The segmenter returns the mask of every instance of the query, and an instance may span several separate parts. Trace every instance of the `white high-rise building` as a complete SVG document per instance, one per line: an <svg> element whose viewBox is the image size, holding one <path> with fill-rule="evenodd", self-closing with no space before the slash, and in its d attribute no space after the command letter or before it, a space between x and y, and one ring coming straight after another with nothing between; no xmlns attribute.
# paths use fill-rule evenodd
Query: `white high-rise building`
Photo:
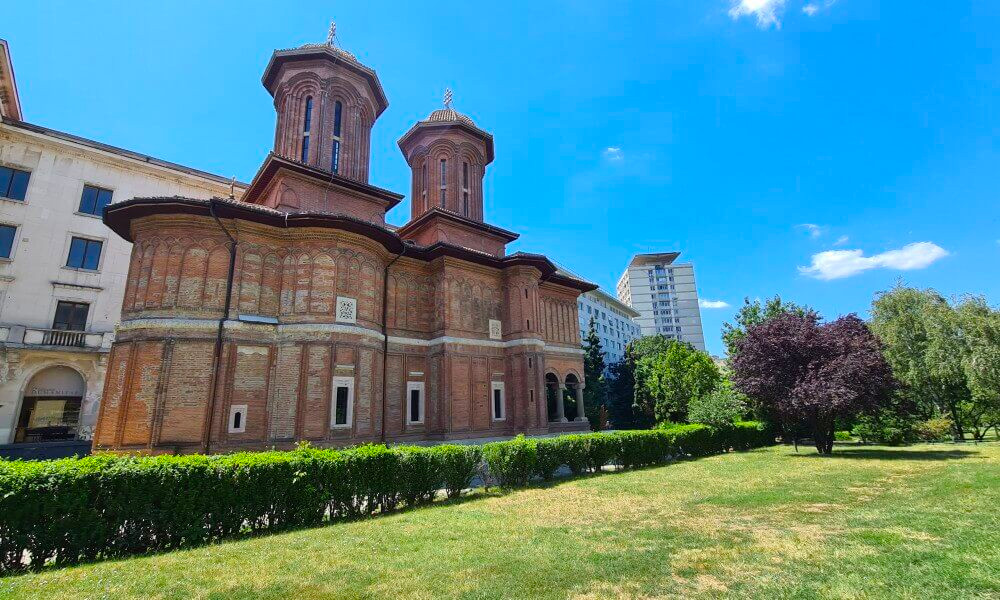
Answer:
<svg viewBox="0 0 1000 600"><path fill-rule="evenodd" d="M640 329L634 318L640 314L599 289L582 294L578 300L579 328L582 342L587 337L591 319L593 318L596 332L600 340L607 367L621 360L624 355L625 348L629 342L641 336Z"/></svg>
<svg viewBox="0 0 1000 600"><path fill-rule="evenodd" d="M636 321L640 326L642 335L660 335L689 343L697 349L704 351L705 345L693 265L689 263L676 263L679 252L639 254L633 258L617 283L617 293L619 300L639 313Z"/></svg>

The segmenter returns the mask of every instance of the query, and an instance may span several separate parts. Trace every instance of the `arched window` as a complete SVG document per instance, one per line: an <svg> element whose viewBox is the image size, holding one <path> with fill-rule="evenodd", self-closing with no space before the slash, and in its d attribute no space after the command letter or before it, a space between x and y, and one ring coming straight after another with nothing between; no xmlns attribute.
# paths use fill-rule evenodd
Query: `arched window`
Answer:
<svg viewBox="0 0 1000 600"><path fill-rule="evenodd" d="M447 160L443 158L440 161L440 205L443 209L446 205L446 197L447 165Z"/></svg>
<svg viewBox="0 0 1000 600"><path fill-rule="evenodd" d="M336 100L334 108L334 120L331 165L331 171L334 173L339 173L339 165L341 141L342 109L342 103Z"/></svg>
<svg viewBox="0 0 1000 600"><path fill-rule="evenodd" d="M462 186L463 208L463 215L467 217L469 216L469 166L467 162L463 162L463 177Z"/></svg>
<svg viewBox="0 0 1000 600"><path fill-rule="evenodd" d="M301 155L301 162L308 162L308 154L310 142L311 116L313 103L313 98L310 96L306 98L303 129L303 135Z"/></svg>
<svg viewBox="0 0 1000 600"><path fill-rule="evenodd" d="M421 167L421 181L420 183L421 187L421 191L422 205L424 210L428 210L427 197L427 164L425 160Z"/></svg>

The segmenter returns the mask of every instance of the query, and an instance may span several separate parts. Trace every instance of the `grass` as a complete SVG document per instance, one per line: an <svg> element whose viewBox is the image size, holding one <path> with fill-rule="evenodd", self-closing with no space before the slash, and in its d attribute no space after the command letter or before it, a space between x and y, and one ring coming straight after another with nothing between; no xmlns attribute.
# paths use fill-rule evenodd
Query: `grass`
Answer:
<svg viewBox="0 0 1000 600"><path fill-rule="evenodd" d="M58 569L0 579L0 598L446 598L642 598L646 597L753 598L1000 598L1000 444L954 446L941 444L901 448L838 446L832 458L784 447L707 458L658 468L582 478L505 494L480 492L460 501L367 520L238 541L172 553Z"/></svg>

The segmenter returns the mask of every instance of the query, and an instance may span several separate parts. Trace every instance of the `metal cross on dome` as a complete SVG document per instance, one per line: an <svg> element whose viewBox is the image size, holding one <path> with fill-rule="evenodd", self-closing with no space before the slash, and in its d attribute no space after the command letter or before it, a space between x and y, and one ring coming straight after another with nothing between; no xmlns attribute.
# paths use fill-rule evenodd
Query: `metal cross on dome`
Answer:
<svg viewBox="0 0 1000 600"><path fill-rule="evenodd" d="M331 21L328 32L327 40L327 44L331 46L333 45L336 32L336 25L335 21Z"/></svg>
<svg viewBox="0 0 1000 600"><path fill-rule="evenodd" d="M453 94L451 88L446 88L443 101L446 108L451 109L451 106L453 98Z"/></svg>

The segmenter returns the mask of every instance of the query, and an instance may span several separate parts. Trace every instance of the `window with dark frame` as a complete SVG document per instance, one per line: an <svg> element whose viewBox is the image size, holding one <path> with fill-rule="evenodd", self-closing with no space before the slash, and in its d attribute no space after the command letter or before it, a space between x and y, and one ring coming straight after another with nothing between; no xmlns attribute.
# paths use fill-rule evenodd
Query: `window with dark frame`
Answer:
<svg viewBox="0 0 1000 600"><path fill-rule="evenodd" d="M89 304L85 303L65 301L58 301L52 327L54 330L77 331L84 331L86 328L87 317L89 312Z"/></svg>
<svg viewBox="0 0 1000 600"><path fill-rule="evenodd" d="M98 216L102 215L104 207L111 203L113 191L94 186L84 185L78 212Z"/></svg>
<svg viewBox="0 0 1000 600"><path fill-rule="evenodd" d="M0 258L10 258L12 253L13 245L17 228L11 225L0 224Z"/></svg>
<svg viewBox="0 0 1000 600"><path fill-rule="evenodd" d="M311 116L313 101L311 96L306 98L303 131L303 136L301 156L301 162L307 162L310 142Z"/></svg>
<svg viewBox="0 0 1000 600"><path fill-rule="evenodd" d="M345 385L338 385L336 389L335 410L335 414L334 425L348 425L348 414L349 388Z"/></svg>
<svg viewBox="0 0 1000 600"><path fill-rule="evenodd" d="M26 196L26 192L30 178L30 173L25 171L8 167L0 167L0 197L20 201L24 201Z"/></svg>
<svg viewBox="0 0 1000 600"><path fill-rule="evenodd" d="M409 411L409 421L412 423L417 423L421 421L421 405L420 391L417 387L410 390Z"/></svg>
<svg viewBox="0 0 1000 600"><path fill-rule="evenodd" d="M494 419L499 420L503 419L503 405L502 390L499 388L493 388L493 399Z"/></svg>
<svg viewBox="0 0 1000 600"><path fill-rule="evenodd" d="M442 208L446 206L446 191L447 169L447 159L440 159L440 205Z"/></svg>
<svg viewBox="0 0 1000 600"><path fill-rule="evenodd" d="M336 174L339 174L339 161L341 144L342 116L342 103L336 100L334 110L334 121L331 166L331 171Z"/></svg>
<svg viewBox="0 0 1000 600"><path fill-rule="evenodd" d="M66 265L67 267L91 270L97 270L99 266L101 252L103 243L97 240L92 240L84 238L72 237L69 254Z"/></svg>

